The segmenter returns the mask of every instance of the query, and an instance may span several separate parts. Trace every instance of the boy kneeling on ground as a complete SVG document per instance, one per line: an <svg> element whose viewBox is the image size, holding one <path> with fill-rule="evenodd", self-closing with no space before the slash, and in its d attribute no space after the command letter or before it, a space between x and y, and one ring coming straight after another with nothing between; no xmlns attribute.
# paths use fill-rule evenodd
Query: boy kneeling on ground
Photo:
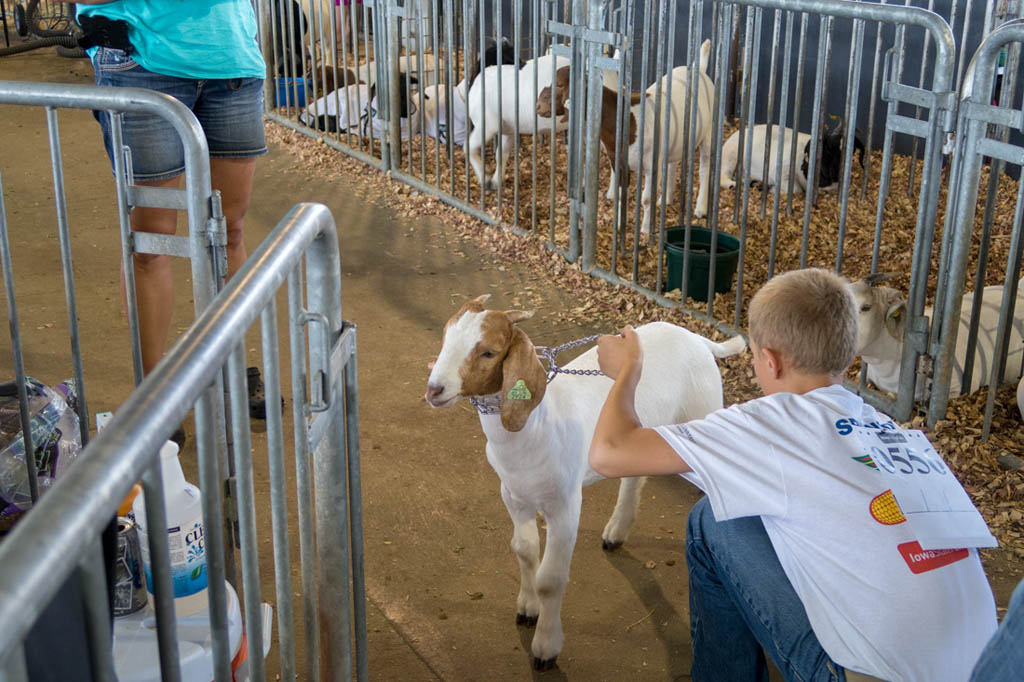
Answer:
<svg viewBox="0 0 1024 682"><path fill-rule="evenodd" d="M749 337L755 374L765 396L681 425L643 428L634 412L634 393L642 368L642 352L632 327L598 340L599 367L616 381L600 414L589 455L592 469L608 477L680 473L706 493L689 514L686 543L693 657L692 679L698 682L768 682L765 651L788 680L843 681L847 669L892 682L964 682L996 625L995 602L975 548L995 544L978 512L922 433L903 430L842 386L842 376L854 357L858 310L845 280L829 271L812 269L784 273L767 282L749 304ZM919 510L908 490L932 503L936 497L958 501L945 511L935 504Z"/></svg>

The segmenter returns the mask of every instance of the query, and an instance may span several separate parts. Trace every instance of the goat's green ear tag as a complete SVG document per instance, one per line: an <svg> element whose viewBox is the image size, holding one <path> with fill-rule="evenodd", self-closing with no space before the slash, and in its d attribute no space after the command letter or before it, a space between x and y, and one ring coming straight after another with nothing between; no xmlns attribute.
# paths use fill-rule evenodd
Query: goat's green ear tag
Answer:
<svg viewBox="0 0 1024 682"><path fill-rule="evenodd" d="M509 391L507 395L507 399L520 400L527 400L531 399L532 395L530 391L526 385L524 380L519 379Z"/></svg>

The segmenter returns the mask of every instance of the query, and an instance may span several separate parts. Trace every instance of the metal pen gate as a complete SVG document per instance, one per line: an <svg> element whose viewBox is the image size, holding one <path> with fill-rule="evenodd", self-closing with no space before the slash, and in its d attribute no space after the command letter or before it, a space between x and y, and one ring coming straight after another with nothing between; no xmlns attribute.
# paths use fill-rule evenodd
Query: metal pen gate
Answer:
<svg viewBox="0 0 1024 682"><path fill-rule="evenodd" d="M293 412L296 486L301 586L292 586L282 418L268 409L268 451L281 679L297 679L293 594L301 590L305 673L308 679L367 679L355 344L355 327L342 321L340 307L340 267L335 224L322 205L298 205L281 222L248 261L86 448L81 459L16 527L0 548L0 613L8 624L0 635L0 668L11 680L27 680L20 641L61 582L81 563L87 574L86 595L90 617L90 648L95 679L114 679L105 583L94 540L134 482L142 477L150 527L165 527L157 450L190 409L209 412L223 369L227 369L238 492L245 627L252 680L265 680L255 501L245 371L244 333L259 317L269 405L281 399L275 295L288 280ZM227 640L227 595L220 486L203 487L215 680L231 681L231 656ZM163 680L180 680L166 536L153 533L151 539L161 671ZM213 433L208 429L197 435L202 480L219 478ZM306 325L318 327L307 346L303 335Z"/></svg>
<svg viewBox="0 0 1024 682"><path fill-rule="evenodd" d="M999 295L985 302L984 295L990 249L994 238L993 225L996 215L996 198L1000 185L1009 183L1005 165L1024 166L1024 145L1019 137L1011 141L1010 132L1024 132L1024 106L1017 85L1024 32L1024 19L1015 19L996 28L981 45L967 69L961 94L952 173L955 191L951 190L946 235L942 245L943 282L935 306L930 351L935 363L929 412L930 420L942 419L946 412L953 373L958 373L960 387L973 387L972 373L978 373L980 382L988 387L982 436L989 437L998 386L1004 382L1020 380L1024 311L1020 307L1022 259L1024 252L1024 183L1017 183L1015 205L1009 238L1002 283L993 287ZM974 292L964 294L971 246L976 238L979 252L972 280ZM983 216L978 226L978 200L982 182L986 184ZM997 72L1004 68L1002 87L997 89ZM975 367L978 359L987 360L987 366ZM965 332L967 337L962 349L958 341Z"/></svg>
<svg viewBox="0 0 1024 682"><path fill-rule="evenodd" d="M225 581L235 584L234 543L239 540L253 679L263 679L259 588L254 535L251 468L249 431L244 347L238 348L231 361L243 363L241 373L208 354L216 341L238 343L270 294L260 288L261 304L238 302L230 328L199 336L191 355L171 351L160 367L174 365L180 354L190 366L207 367L202 381L178 366L147 378L147 386L160 382L179 404L173 411L141 386L75 468L39 501L33 457L25 458L35 507L0 547L0 610L18 627L5 627L0 639L0 672L23 680L22 638L58 587L79 566L88 615L93 679L112 679L110 620L97 534L142 470L150 527L162 527L163 510L157 449L194 405L209 559L211 611L216 680L230 680ZM333 223L322 209L307 208L273 234L283 233L275 247L265 246L253 256L265 262L253 277L290 281L293 416L296 465L303 608L306 671L310 679L333 679L366 678L354 330L341 330L339 268ZM82 444L89 444L89 411L71 255L71 242L57 112L61 107L101 110L112 116L115 140L120 140L121 113L138 110L165 118L179 134L185 148L186 180L184 191L134 186L128 153L115 154L115 175L136 382L142 379L132 271L132 253L155 253L191 257L195 311L208 311L226 266L224 225L218 193L211 191L207 142L194 116L175 99L144 90L0 82L0 103L46 107L57 222ZM267 411L274 523L281 670L286 679L294 678L296 626L292 621L292 589L286 590L289 566L281 414ZM167 563L167 537L153 534L156 617L163 679L177 679L177 648ZM7 220L0 177L0 249L22 421L29 424L24 365ZM128 211L136 205L186 210L190 236L174 237L129 232ZM262 316L264 369L269 405L280 399L276 322L272 299ZM310 243L325 254L309 256L306 279L311 290L304 304L300 257ZM306 372L305 326L317 329L308 352L313 372ZM225 385L233 416L230 433L224 423ZM52 553L40 559L28 549L46 544ZM342 579L315 569L318 563L340 571ZM116 480L102 466L132 473ZM313 531L312 491L315 484L317 512ZM26 451L34 452L30 431L26 431ZM73 538L64 521L75 518ZM309 457L315 466L315 481L310 480ZM282 253L261 257L272 247Z"/></svg>

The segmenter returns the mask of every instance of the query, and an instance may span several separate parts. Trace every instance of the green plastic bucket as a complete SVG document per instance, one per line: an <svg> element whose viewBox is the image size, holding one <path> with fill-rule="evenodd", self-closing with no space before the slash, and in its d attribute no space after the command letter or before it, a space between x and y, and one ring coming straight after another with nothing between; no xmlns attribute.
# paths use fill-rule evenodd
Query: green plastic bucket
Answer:
<svg viewBox="0 0 1024 682"><path fill-rule="evenodd" d="M697 301L708 301L707 287L710 269L711 231L700 227L690 227L690 242L689 265L687 276L687 296ZM731 290L737 266L740 245L739 240L732 236L719 231L717 235L714 287L715 293L725 293ZM686 227L671 227L666 230L665 254L667 275L665 292L681 288L684 263L688 254L684 248Z"/></svg>

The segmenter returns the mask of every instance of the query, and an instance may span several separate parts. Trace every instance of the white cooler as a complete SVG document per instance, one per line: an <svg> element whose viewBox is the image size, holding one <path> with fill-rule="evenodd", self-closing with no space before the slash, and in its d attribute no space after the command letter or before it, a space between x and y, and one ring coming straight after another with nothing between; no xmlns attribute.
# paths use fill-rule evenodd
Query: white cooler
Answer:
<svg viewBox="0 0 1024 682"><path fill-rule="evenodd" d="M150 604L136 613L114 619L114 640L113 651L115 667L119 682L161 682L155 613ZM182 682L209 682L214 679L212 641L208 610L190 616L177 619L177 631ZM228 633L229 647L233 661L243 643L243 623L237 595L228 583ZM263 603L263 656L270 650L271 607ZM236 674L234 679L238 680L243 676ZM246 671L249 665L242 663Z"/></svg>

